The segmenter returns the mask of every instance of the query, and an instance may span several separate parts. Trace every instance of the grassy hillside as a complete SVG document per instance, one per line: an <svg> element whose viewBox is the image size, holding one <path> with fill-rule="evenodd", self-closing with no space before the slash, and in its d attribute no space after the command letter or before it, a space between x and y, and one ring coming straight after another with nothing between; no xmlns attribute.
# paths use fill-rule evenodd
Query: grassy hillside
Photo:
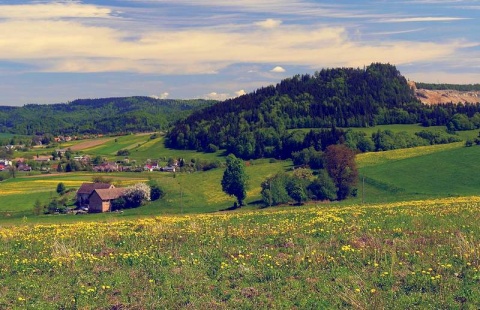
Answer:
<svg viewBox="0 0 480 310"><path fill-rule="evenodd" d="M358 156L361 178L365 176L365 186L366 190L365 201L398 201L406 199L432 197L442 197L480 194L480 163L478 159L480 155L480 147L464 147L461 142L456 144L418 148L407 150L400 150L378 153L363 154Z"/></svg>
<svg viewBox="0 0 480 310"><path fill-rule="evenodd" d="M106 220L101 222L54 225L25 225L0 227L0 268L2 272L1 309L205 309L209 308L222 309L344 309L478 309L480 305L480 229L478 225L480 200L474 197L460 198L362 206L336 206L324 205L319 207L272 209L262 211L208 215L167 216L121 221Z"/></svg>
<svg viewBox="0 0 480 310"><path fill-rule="evenodd" d="M358 195L346 202L383 202L465 195L477 195L480 187L480 178L476 172L480 169L480 165L476 159L480 152L480 147L465 148L463 142L451 144L421 147L383 152L357 154L357 160L360 171L360 181L357 185ZM205 172L171 174L156 172L97 174L83 172L63 174L43 175L32 173L17 173L17 178L2 181L0 195L0 221L5 222L18 221L25 215L33 221L57 221L68 217L50 217L32 218L33 205L37 198L44 204L56 196L55 189L59 181L74 190L83 182L90 182L92 177L101 175L113 179L118 186L125 186L138 182L144 182L150 179L157 181L167 193L165 198L138 209L128 210L122 214L113 214L106 217L129 217L164 214L197 213L213 212L230 206L234 200L223 193L220 184L223 172L223 167ZM61 144L62 148L70 147L79 153L94 156L101 155L111 160L124 159L115 155L119 149L129 149L131 153L130 158L142 165L147 159L160 160L163 164L169 158L201 159L211 161L218 160L223 162L224 158L221 153L205 153L186 150L172 150L164 146L162 137L151 139L149 134L102 138L98 140L77 141ZM246 171L250 177L247 203L251 203L247 208L255 208L259 206L252 203L260 199L260 185L262 181L278 172L288 170L291 166L291 161L278 161L272 164L268 159L250 161ZM415 125L394 125L392 126L379 126L369 130L388 129L396 132L401 131L415 132L419 127ZM51 153L55 148L35 150L39 153ZM462 132L463 135L478 135L478 131ZM102 219L106 216L91 216L92 219ZM29 154L19 153L21 157Z"/></svg>
<svg viewBox="0 0 480 310"><path fill-rule="evenodd" d="M53 198L58 196L55 191L58 183L63 182L68 189L78 189L82 182L91 182L93 176L101 176L112 179L117 186L122 187L155 179L166 192L166 196L162 199L151 203L146 206L137 209L127 210L122 214L111 214L111 217L130 217L150 215L192 213L204 213L213 212L231 206L235 199L223 193L220 183L223 173L223 169L219 168L204 172L174 174L170 173L154 172L128 173L111 173L107 174L89 173L84 172L29 176L21 173L17 178L3 181L0 193L0 222L19 222L25 215L32 221L48 221L52 222L63 221L67 217L71 217L66 221L83 219L75 215L61 216L33 216L33 206L37 198L43 203L47 203ZM288 161L282 161L272 164L266 160L252 161L246 169L249 178L249 187L246 203L251 204L260 199L260 185L263 180L276 173L288 169L292 163ZM98 219L95 214L92 219Z"/></svg>

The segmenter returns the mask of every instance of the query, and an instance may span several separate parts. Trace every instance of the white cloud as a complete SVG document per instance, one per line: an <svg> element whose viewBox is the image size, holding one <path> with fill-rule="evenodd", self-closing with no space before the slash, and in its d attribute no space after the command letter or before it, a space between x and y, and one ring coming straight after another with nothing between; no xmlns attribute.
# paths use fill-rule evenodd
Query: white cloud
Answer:
<svg viewBox="0 0 480 310"><path fill-rule="evenodd" d="M460 41L437 42L391 41L386 40L364 43L352 39L345 28L320 25L309 25L301 26L287 25L271 28L266 32L257 28L237 26L188 29L163 29L153 28L146 32L138 32L134 29L119 30L113 27L88 25L82 24L82 19L66 20L53 18L24 20L20 19L7 19L0 23L0 60L22 63L38 68L38 71L59 72L117 72L121 71L163 74L214 74L229 66L242 63L299 65L317 69L326 66L361 66L374 62L388 62L396 64L413 63L421 61L436 62L454 56L455 52L466 46L466 42ZM87 9L82 13L83 4L72 4L72 16L108 16L109 12L97 13L97 7L86 5ZM63 9L71 6L63 4L62 9L56 13L43 11L39 16L65 16ZM285 72L282 67L271 69L271 73ZM5 14L3 10L6 6L0 5L0 15ZM26 15L34 15L28 9Z"/></svg>
<svg viewBox="0 0 480 310"><path fill-rule="evenodd" d="M246 94L245 90L241 89L243 90L236 91L235 93L235 97L239 97Z"/></svg>
<svg viewBox="0 0 480 310"><path fill-rule="evenodd" d="M215 7L216 11L224 9L245 12L276 14L284 14L302 16L307 16L335 18L378 18L382 16L377 14L366 14L362 11L348 9L348 6L336 4L330 4L301 0L231 0L227 1L223 0L211 0L207 1L189 0L176 0L174 4L181 5L192 6ZM171 3L171 0L146 0L157 3Z"/></svg>
<svg viewBox="0 0 480 310"><path fill-rule="evenodd" d="M268 19L263 21L255 23L255 25L260 26L258 27L270 29L279 27L280 26L282 22L281 20L272 19Z"/></svg>
<svg viewBox="0 0 480 310"><path fill-rule="evenodd" d="M169 97L169 93L167 92L165 92L159 95L153 95L149 96L152 98L159 99L167 99Z"/></svg>
<svg viewBox="0 0 480 310"><path fill-rule="evenodd" d="M277 66L271 70L270 71L270 72L277 73L282 73L287 71L282 67L280 66Z"/></svg>
<svg viewBox="0 0 480 310"><path fill-rule="evenodd" d="M110 17L112 10L108 8L104 8L93 5L89 5L72 2L61 2L63 3L54 2L52 3L28 4L18 5L0 5L0 18L11 19L39 19L62 18L103 18Z"/></svg>
<svg viewBox="0 0 480 310"><path fill-rule="evenodd" d="M446 22L462 20L467 20L472 18L447 17L407 17L405 18L398 18L384 19L379 21L382 22L397 23L412 22Z"/></svg>
<svg viewBox="0 0 480 310"><path fill-rule="evenodd" d="M204 99L216 100L223 101L232 97L228 94L226 93L222 93L212 92L203 96Z"/></svg>
<svg viewBox="0 0 480 310"><path fill-rule="evenodd" d="M212 92L208 94L201 96L205 99L217 100L222 101L229 99L238 97L246 94L246 93L243 89L235 92L234 91L234 95L233 95L229 93L222 93Z"/></svg>

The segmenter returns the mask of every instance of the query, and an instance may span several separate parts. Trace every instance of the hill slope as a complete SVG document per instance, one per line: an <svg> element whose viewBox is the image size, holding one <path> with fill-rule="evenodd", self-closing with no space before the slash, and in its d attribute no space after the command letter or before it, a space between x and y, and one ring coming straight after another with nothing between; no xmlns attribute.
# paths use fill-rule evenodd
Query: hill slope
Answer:
<svg viewBox="0 0 480 310"><path fill-rule="evenodd" d="M456 113L463 113L470 117L480 110L480 105L450 105L429 106L423 105L415 96L407 81L393 65L385 64L372 64L364 69L342 68L321 70L313 75L298 75L282 81L275 86L266 87L240 97L222 102L192 114L187 118L177 123L167 136L167 146L180 149L209 150L224 149L242 158L275 157L289 158L291 152L297 151L301 138L288 129L306 128L369 127L382 124L404 124L421 123L429 126L436 125L446 125ZM317 149L339 141L341 135L335 130L328 133L325 129L322 133L313 133L308 145L303 147L313 146Z"/></svg>
<svg viewBox="0 0 480 310"><path fill-rule="evenodd" d="M124 97L120 98L82 99L64 104L41 105L31 104L20 107L10 107L0 106L0 132L8 132L18 134L35 135L48 133L56 134L103 133L103 134L132 131L151 131L165 129L169 127L171 123L189 114L194 111L214 103L216 101L196 100L162 100L149 97Z"/></svg>

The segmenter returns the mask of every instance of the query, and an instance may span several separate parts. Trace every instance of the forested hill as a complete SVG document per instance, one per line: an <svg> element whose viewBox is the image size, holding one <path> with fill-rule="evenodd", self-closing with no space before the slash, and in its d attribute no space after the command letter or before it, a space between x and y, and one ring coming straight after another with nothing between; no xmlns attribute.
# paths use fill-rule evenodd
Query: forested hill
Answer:
<svg viewBox="0 0 480 310"><path fill-rule="evenodd" d="M364 127L380 124L400 124L421 122L426 125L446 125L455 113L463 113L470 117L479 110L479 105L440 105L433 107L424 105L415 97L413 89L408 85L407 81L393 65L376 63L362 69L347 68L325 69L310 75L299 75L283 80L275 86L266 87L240 97L216 104L195 113L177 123L167 136L166 145L175 148L208 151L223 149L245 159L268 156L277 157L289 157L292 151L315 144L316 149L323 148L330 142L337 143L341 135L336 131L325 130L311 133L311 137L297 138L287 129L306 128ZM321 146L317 139L322 139Z"/></svg>
<svg viewBox="0 0 480 310"><path fill-rule="evenodd" d="M80 99L69 103L45 105L31 104L20 107L12 107L0 106L0 132L31 135L40 135L46 133L59 134L100 133L104 134L126 132L152 131L166 129L174 122L185 117L194 111L211 105L217 101L205 100L181 100L159 99L148 97L123 97L119 98L89 99Z"/></svg>
<svg viewBox="0 0 480 310"><path fill-rule="evenodd" d="M411 123L417 121L416 112L420 106L406 80L394 66L386 64L373 64L363 69L346 68L324 69L312 75L299 75L283 80L275 86L266 87L240 97L216 104L193 114L178 123L168 134L167 145L171 147L204 150L217 147L226 149L244 158L278 154L278 148L282 147L286 129L303 128L358 127L372 126L376 124L399 123Z"/></svg>

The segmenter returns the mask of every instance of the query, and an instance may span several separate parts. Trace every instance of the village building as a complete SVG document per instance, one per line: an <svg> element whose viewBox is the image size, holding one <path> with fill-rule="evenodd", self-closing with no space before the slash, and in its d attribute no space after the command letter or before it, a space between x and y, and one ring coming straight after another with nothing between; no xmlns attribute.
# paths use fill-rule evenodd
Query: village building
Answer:
<svg viewBox="0 0 480 310"><path fill-rule="evenodd" d="M116 163L103 163L99 165L94 167L93 170L96 172L115 172L120 171L122 170L120 166Z"/></svg>
<svg viewBox="0 0 480 310"><path fill-rule="evenodd" d="M34 157L34 161L39 162L49 162L51 160L51 156L45 156L39 155L41 156L36 156Z"/></svg>
<svg viewBox="0 0 480 310"><path fill-rule="evenodd" d="M108 189L95 189L89 197L89 203L88 212L95 213L108 212L112 211L112 201L122 196L126 188L110 188Z"/></svg>
<svg viewBox="0 0 480 310"><path fill-rule="evenodd" d="M6 166L10 166L12 165L12 161L5 159L0 159L0 165Z"/></svg>
<svg viewBox="0 0 480 310"><path fill-rule="evenodd" d="M82 207L88 207L89 205L89 198L93 191L97 189L110 189L115 188L114 185L106 183L83 183L77 192L77 203L76 201L77 206Z"/></svg>
<svg viewBox="0 0 480 310"><path fill-rule="evenodd" d="M176 172L176 166L164 166L166 167L162 167L161 170L161 171L168 172Z"/></svg>
<svg viewBox="0 0 480 310"><path fill-rule="evenodd" d="M158 162L149 162L151 163L147 163L144 167L145 172L146 171L150 171L159 170L160 168L158 164Z"/></svg>

